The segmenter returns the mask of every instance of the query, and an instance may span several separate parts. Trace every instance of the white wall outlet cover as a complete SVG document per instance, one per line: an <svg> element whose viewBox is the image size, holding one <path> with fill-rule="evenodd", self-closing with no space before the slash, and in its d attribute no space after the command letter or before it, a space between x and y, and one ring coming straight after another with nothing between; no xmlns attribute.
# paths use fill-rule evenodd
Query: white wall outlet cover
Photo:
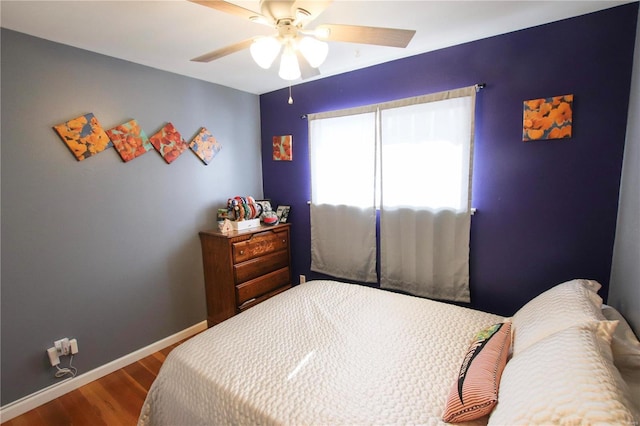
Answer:
<svg viewBox="0 0 640 426"><path fill-rule="evenodd" d="M54 342L54 345L57 352L58 356L63 355L68 355L70 352L70 345L69 340L68 338L64 338Z"/></svg>
<svg viewBox="0 0 640 426"><path fill-rule="evenodd" d="M62 339L54 342L54 346L56 350L58 355L61 355L62 353Z"/></svg>

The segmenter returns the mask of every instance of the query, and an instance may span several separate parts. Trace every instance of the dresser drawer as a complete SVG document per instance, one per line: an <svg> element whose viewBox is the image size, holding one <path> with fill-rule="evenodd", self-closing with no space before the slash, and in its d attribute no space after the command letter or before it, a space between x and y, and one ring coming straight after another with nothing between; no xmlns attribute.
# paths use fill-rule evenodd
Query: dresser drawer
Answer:
<svg viewBox="0 0 640 426"><path fill-rule="evenodd" d="M290 272L288 267L283 268L265 275L243 283L236 286L236 292L237 302L239 306L252 299L257 298L275 289L289 284Z"/></svg>
<svg viewBox="0 0 640 426"><path fill-rule="evenodd" d="M289 252L284 250L273 253L238 264L233 266L235 278L235 283L239 284L258 277L265 274L289 266Z"/></svg>
<svg viewBox="0 0 640 426"><path fill-rule="evenodd" d="M291 288L290 284L283 286L276 289L257 298L251 299L247 301L241 305L237 307L237 311L242 312L274 296Z"/></svg>
<svg viewBox="0 0 640 426"><path fill-rule="evenodd" d="M289 243L288 239L290 235L285 231L278 232L268 231L256 234L246 241L237 242L232 244L233 260L233 264L242 262L280 250L287 250Z"/></svg>

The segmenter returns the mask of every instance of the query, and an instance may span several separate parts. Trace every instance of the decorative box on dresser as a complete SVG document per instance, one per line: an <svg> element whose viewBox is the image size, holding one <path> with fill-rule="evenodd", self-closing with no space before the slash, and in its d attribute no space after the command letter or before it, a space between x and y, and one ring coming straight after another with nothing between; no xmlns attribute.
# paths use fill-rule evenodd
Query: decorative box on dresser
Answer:
<svg viewBox="0 0 640 426"><path fill-rule="evenodd" d="M209 328L291 287L290 250L290 224L279 224L274 226L267 226L239 231L221 232L217 230L200 232L204 272L207 310L207 321Z"/></svg>

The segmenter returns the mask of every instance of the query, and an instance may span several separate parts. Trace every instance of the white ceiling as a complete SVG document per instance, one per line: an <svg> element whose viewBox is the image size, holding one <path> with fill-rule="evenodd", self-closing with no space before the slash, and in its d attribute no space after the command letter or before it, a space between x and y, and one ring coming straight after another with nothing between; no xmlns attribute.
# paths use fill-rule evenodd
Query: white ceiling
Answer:
<svg viewBox="0 0 640 426"><path fill-rule="evenodd" d="M208 63L194 63L190 59L205 53L254 36L273 34L270 28L184 0L158 1L153 0L133 1L123 0L101 1L46 1L0 0L0 20L2 27L72 46L256 94L260 94L287 87L289 83L278 78L276 65L265 71L252 62L248 49ZM407 49L331 42L328 58L320 68L320 78L438 49L613 7L630 1L398 1L334 0L330 7L306 28L312 28L321 23L329 23L416 29L416 34ZM259 11L259 1L232 1L245 8Z"/></svg>

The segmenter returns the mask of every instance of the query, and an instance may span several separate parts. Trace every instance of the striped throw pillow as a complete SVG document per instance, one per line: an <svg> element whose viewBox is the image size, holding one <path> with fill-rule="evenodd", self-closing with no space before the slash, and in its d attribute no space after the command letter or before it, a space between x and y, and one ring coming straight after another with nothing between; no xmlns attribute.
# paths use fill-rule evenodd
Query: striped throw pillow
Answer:
<svg viewBox="0 0 640 426"><path fill-rule="evenodd" d="M506 322L493 325L479 332L469 348L461 366L458 376L450 391L442 418L445 422L456 423L477 419L489 414L497 403L500 378L506 364L511 342L511 322Z"/></svg>

